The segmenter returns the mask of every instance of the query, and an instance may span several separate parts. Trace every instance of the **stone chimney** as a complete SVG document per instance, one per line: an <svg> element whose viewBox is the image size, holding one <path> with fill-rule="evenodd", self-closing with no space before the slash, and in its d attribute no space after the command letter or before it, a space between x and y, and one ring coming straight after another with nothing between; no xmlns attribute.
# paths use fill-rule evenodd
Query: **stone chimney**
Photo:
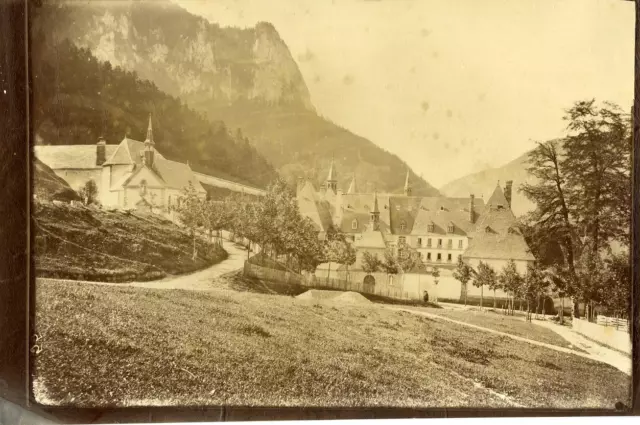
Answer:
<svg viewBox="0 0 640 425"><path fill-rule="evenodd" d="M106 161L106 142L103 137L100 137L96 147L96 165L99 166L103 165Z"/></svg>
<svg viewBox="0 0 640 425"><path fill-rule="evenodd" d="M509 208L511 208L512 196L512 189L513 181L509 180L505 182L504 194L508 204Z"/></svg>
<svg viewBox="0 0 640 425"><path fill-rule="evenodd" d="M475 219L474 200L475 198L474 194L470 194L469 207L469 221L472 223L474 223Z"/></svg>

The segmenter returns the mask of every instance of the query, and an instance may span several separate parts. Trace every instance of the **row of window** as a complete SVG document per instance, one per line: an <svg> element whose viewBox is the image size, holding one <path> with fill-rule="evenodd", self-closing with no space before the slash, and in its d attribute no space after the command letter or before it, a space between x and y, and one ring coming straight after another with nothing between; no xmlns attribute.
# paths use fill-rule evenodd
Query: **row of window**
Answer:
<svg viewBox="0 0 640 425"><path fill-rule="evenodd" d="M455 227L451 222L447 227L447 232L449 233L453 233L455 229ZM358 222L357 219L353 219L352 222L352 227L351 225L352 230L357 230L358 226ZM435 229L434 224L429 224L427 230L429 233L433 233ZM404 221L400 223L400 230L405 232L406 228L406 224Z"/></svg>
<svg viewBox="0 0 640 425"><path fill-rule="evenodd" d="M448 239L446 247L449 249L453 249L453 239ZM406 237L400 236L398 239L398 245L406 243ZM437 243L436 248L443 248L443 239L437 239ZM432 247L432 238L427 238L426 245L428 248ZM423 242L422 238L417 238L417 246L422 248L422 242ZM458 249L463 249L463 241L461 238L458 242Z"/></svg>
<svg viewBox="0 0 640 425"><path fill-rule="evenodd" d="M424 253L420 253L421 259L424 261L428 262L435 261L432 257L432 253L427 251L426 255L426 259ZM436 262L442 262L442 258L443 258L441 253L437 253L435 259ZM450 254L447 254L446 262L450 263L451 261L452 263L452 254L448 253ZM457 256L460 257L460 255Z"/></svg>

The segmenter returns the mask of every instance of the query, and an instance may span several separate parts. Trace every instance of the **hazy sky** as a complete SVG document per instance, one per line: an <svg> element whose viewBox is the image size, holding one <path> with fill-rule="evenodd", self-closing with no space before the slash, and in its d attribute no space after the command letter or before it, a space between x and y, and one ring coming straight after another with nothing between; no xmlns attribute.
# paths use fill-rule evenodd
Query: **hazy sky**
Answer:
<svg viewBox="0 0 640 425"><path fill-rule="evenodd" d="M633 101L634 43L634 3L620 0L234 0L174 0L185 8L223 26L252 26L259 21L271 21L289 47L308 85L313 102L320 114L398 155L429 182L438 187L453 179L489 166L499 166L513 159L532 147L535 141L560 136L564 128L563 111L576 100L591 98L614 101L628 111Z"/></svg>

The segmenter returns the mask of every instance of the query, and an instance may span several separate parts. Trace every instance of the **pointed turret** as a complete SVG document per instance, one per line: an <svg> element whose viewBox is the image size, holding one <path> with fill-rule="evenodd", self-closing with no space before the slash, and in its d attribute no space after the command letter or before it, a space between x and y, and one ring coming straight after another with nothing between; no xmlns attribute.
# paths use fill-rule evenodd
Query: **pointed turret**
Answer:
<svg viewBox="0 0 640 425"><path fill-rule="evenodd" d="M149 143L152 145L154 145L153 137L152 120L151 114L149 114L148 126L147 133L145 141L145 144Z"/></svg>
<svg viewBox="0 0 640 425"><path fill-rule="evenodd" d="M409 171L407 168L405 183L404 188L404 192L405 196L411 196L412 192L412 190L409 179L410 175Z"/></svg>
<svg viewBox="0 0 640 425"><path fill-rule="evenodd" d="M506 198L504 192L500 186L499 180L494 191L486 204L488 208L493 210L498 209L509 208L509 203Z"/></svg>
<svg viewBox="0 0 640 425"><path fill-rule="evenodd" d="M332 190L335 194L337 191L337 174L335 171L335 166L333 156L332 158L328 175L326 182L326 186L327 190Z"/></svg>
<svg viewBox="0 0 640 425"><path fill-rule="evenodd" d="M354 175L348 189L347 193L349 194L353 194L358 193L357 187L355 173Z"/></svg>
<svg viewBox="0 0 640 425"><path fill-rule="evenodd" d="M145 147L144 152L144 164L149 167L153 167L154 163L154 150L153 131L152 127L151 114L149 114L149 120L148 124L147 135L144 143Z"/></svg>
<svg viewBox="0 0 640 425"><path fill-rule="evenodd" d="M378 205L377 192L374 192L374 199L373 208L370 213L370 228L375 231L379 230L379 219L380 213Z"/></svg>

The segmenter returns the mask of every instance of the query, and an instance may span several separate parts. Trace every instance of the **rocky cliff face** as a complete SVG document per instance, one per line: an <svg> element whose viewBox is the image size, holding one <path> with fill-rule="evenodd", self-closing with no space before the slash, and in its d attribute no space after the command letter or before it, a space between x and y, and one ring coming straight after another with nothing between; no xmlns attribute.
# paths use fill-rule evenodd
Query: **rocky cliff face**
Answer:
<svg viewBox="0 0 640 425"><path fill-rule="evenodd" d="M260 23L249 29L223 28L192 15L172 3L160 1L151 3L135 2L122 2L115 5L76 5L72 3L65 5L65 26L55 25L56 38L69 38L79 47L89 48L98 59L137 73L141 78L151 80L163 91L181 97L188 102L212 102L217 106L248 100L271 105L286 105L313 111L307 87L287 47L273 26L268 23Z"/></svg>
<svg viewBox="0 0 640 425"><path fill-rule="evenodd" d="M246 29L222 27L191 14L166 0L148 2L120 0L103 5L92 2L72 2L60 6L56 0L48 0L48 10L33 21L34 32L41 34L42 46L48 44L52 49L60 39L70 39L76 46L89 49L98 59L137 73L141 78L152 81L160 90L177 97L212 120L223 120L231 130L239 129L248 137L258 152L277 168L278 172L293 183L302 175L322 183L332 157L338 162L345 189L353 175L366 186L382 191L402 192L407 165L399 158L317 114L311 102L309 92L297 65L285 43L271 24L263 22ZM437 195L439 191L412 172L413 192L417 195Z"/></svg>

